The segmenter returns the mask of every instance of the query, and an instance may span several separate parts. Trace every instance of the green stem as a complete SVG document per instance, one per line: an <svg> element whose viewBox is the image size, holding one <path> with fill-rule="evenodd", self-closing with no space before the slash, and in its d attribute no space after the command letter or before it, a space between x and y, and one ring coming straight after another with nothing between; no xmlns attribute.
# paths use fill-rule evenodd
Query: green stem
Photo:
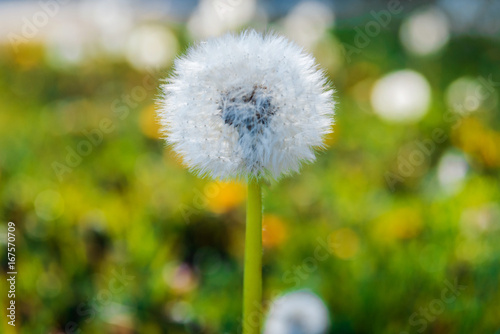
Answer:
<svg viewBox="0 0 500 334"><path fill-rule="evenodd" d="M262 200L261 187L259 181L255 180L248 180L247 210L245 245L244 280L243 303L243 334L260 334L261 322L262 282Z"/></svg>

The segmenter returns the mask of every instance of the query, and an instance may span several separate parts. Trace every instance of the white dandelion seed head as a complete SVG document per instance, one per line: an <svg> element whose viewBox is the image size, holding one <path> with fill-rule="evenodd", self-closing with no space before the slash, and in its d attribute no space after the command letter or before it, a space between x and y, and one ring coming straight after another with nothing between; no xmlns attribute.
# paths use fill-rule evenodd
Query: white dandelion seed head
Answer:
<svg viewBox="0 0 500 334"><path fill-rule="evenodd" d="M289 293L284 295L273 301L264 325L264 334L322 334L326 333L330 325L329 313L327 308L322 299L313 293L308 291L303 290Z"/></svg>
<svg viewBox="0 0 500 334"><path fill-rule="evenodd" d="M331 131L334 110L333 91L329 86L324 74L318 69L313 57L291 42L274 34L262 35L254 31L248 31L239 35L229 34L216 39L209 40L189 49L186 55L176 60L173 74L162 87L163 95L158 113L166 141L193 171L216 179L278 177L299 170L301 162L312 162L315 158L315 149L323 147L323 137Z"/></svg>

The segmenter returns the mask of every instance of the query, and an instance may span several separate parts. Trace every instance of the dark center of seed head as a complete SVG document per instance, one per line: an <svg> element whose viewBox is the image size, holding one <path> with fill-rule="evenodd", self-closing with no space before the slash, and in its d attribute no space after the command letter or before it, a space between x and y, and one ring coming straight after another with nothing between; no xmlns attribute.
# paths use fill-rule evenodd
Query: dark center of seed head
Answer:
<svg viewBox="0 0 500 334"><path fill-rule="evenodd" d="M276 112L275 108L272 104L271 98L267 92L267 87L259 86L254 86L252 90L240 96L232 96L228 93L224 93L219 104L219 109L221 113L221 116L225 123L236 128L241 137L246 131L251 132L257 130L258 132L262 131L262 128L268 124L271 117Z"/></svg>

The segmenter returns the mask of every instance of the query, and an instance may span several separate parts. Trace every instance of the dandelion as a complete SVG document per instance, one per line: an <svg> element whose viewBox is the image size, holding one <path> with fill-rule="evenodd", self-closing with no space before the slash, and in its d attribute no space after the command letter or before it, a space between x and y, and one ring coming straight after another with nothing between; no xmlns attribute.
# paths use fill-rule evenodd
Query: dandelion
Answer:
<svg viewBox="0 0 500 334"><path fill-rule="evenodd" d="M324 303L319 297L312 293L307 291L296 291L280 297L274 301L270 309L265 325L264 334L288 334L292 333L303 334L325 334L329 326L330 322L327 308Z"/></svg>
<svg viewBox="0 0 500 334"><path fill-rule="evenodd" d="M322 147L324 136L331 131L333 106L332 90L326 89L327 82L322 72L318 71L313 57L303 52L299 47L283 38L275 35L263 36L255 32L248 32L239 36L227 35L218 39L210 40L190 49L184 57L177 59L174 74L163 87L164 97L159 115L167 141L193 171L218 179L278 177L283 174L299 170L301 162L315 160L314 149Z"/></svg>
<svg viewBox="0 0 500 334"><path fill-rule="evenodd" d="M261 300L262 207L261 182L297 172L303 162L312 162L315 158L315 151L323 147L323 139L331 130L334 110L333 93L323 73L318 68L313 57L291 42L275 34L262 35L253 30L237 35L228 35L201 43L189 49L186 55L176 60L173 74L162 87L163 93L158 113L163 133L167 142L193 172L219 180L243 179L248 181L248 188L244 291L244 333L259 333L260 323L256 325L245 321L256 313Z"/></svg>

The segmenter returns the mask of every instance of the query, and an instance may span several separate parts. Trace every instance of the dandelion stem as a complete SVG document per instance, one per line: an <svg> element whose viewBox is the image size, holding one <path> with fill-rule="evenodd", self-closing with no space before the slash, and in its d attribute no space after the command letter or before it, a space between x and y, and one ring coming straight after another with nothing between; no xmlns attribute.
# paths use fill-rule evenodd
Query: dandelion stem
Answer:
<svg viewBox="0 0 500 334"><path fill-rule="evenodd" d="M243 304L243 334L260 334L261 320L262 284L262 201L261 186L258 180L248 180L247 208L245 246L244 279Z"/></svg>

